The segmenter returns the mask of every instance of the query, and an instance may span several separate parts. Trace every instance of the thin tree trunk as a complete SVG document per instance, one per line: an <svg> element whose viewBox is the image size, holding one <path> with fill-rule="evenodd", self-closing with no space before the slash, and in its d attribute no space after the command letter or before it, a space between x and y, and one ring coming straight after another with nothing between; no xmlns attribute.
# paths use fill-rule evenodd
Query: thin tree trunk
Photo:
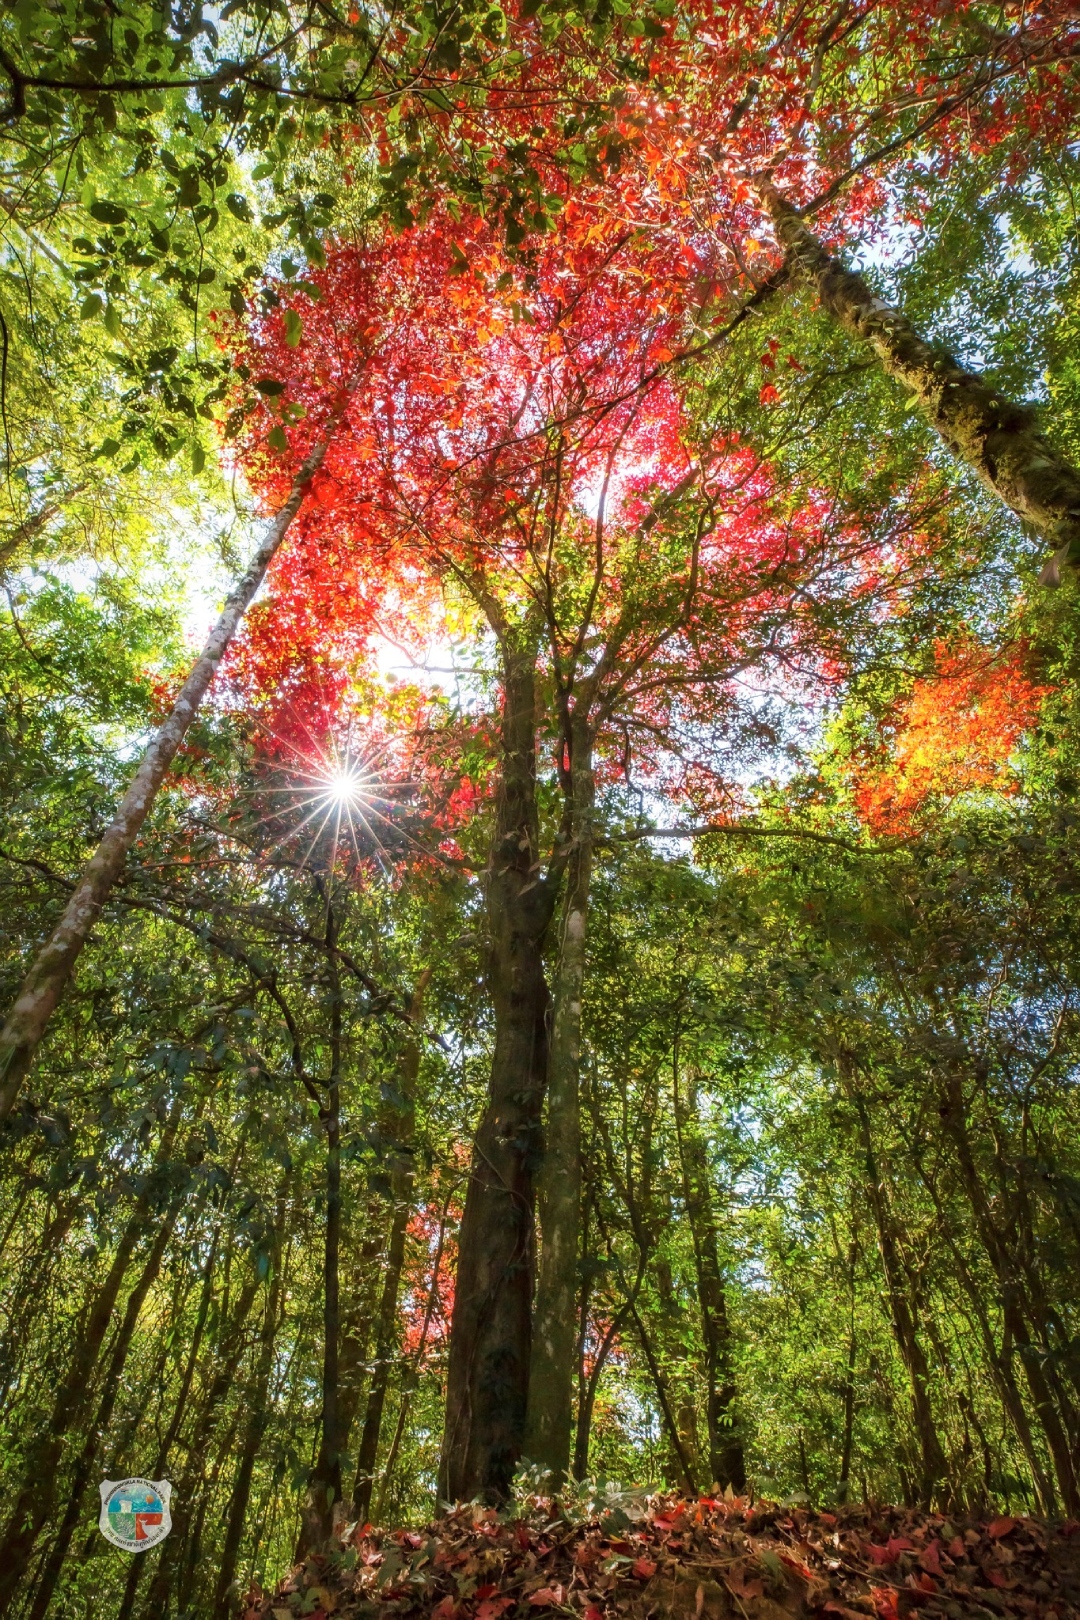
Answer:
<svg viewBox="0 0 1080 1620"><path fill-rule="evenodd" d="M579 1395L578 1413L574 1455L574 1478L582 1481L587 1475L591 1425L596 1397L602 1372L624 1324L631 1314L631 1306L626 1302L613 1317L601 1343L587 1380L583 1380Z"/></svg>
<svg viewBox="0 0 1080 1620"><path fill-rule="evenodd" d="M11 1113L40 1041L102 907L122 871L127 855L152 807L158 791L248 606L256 593L297 512L349 402L359 372L339 395L322 435L296 473L287 499L275 516L248 569L235 586L173 706L148 747L114 817L73 890L61 920L33 962L0 1035L0 1121Z"/></svg>
<svg viewBox="0 0 1080 1620"><path fill-rule="evenodd" d="M431 1278L419 1340L409 1363L403 1368L400 1401L394 1433L384 1466L378 1494L375 1500L374 1513L376 1521L381 1521L404 1431L411 1395L418 1382L418 1377L437 1300L441 1265L445 1242L450 1200L454 1189L447 1193L441 1213Z"/></svg>
<svg viewBox="0 0 1080 1620"><path fill-rule="evenodd" d="M876 296L865 279L828 253L798 213L770 182L758 185L792 268L816 288L823 305L851 335L872 345L886 371L912 392L936 431L956 456L975 471L985 485L1049 544L1054 554L1041 572L1042 584L1058 585L1062 563L1080 566L1080 474L1039 431L1037 411L1029 405L1010 402L983 376L965 369L948 351L925 340L902 314Z"/></svg>
<svg viewBox="0 0 1080 1620"><path fill-rule="evenodd" d="M171 1451L185 1416L213 1292L213 1275L217 1260L219 1232L215 1231L204 1273L196 1319L180 1384L169 1425L156 1453L151 1477L156 1480L164 1477ZM130 1620L140 1582L148 1567L144 1556L133 1558L115 1620Z"/></svg>
<svg viewBox="0 0 1080 1620"><path fill-rule="evenodd" d="M693 1088L683 1097L679 1082L679 1056L677 1046L673 1060L673 1101L687 1217L693 1241L706 1368L709 1463L712 1482L742 1494L746 1485L745 1463L736 1406L737 1391L732 1368L731 1339L725 1283L719 1257L717 1224L712 1194L710 1169L697 1115L696 1100Z"/></svg>
<svg viewBox="0 0 1080 1620"><path fill-rule="evenodd" d="M576 1303L577 1329L575 1346L576 1408L572 1476L576 1481L584 1478L587 1471L592 1412L592 1404L589 1400L590 1378L586 1371L585 1358L589 1327L589 1312L595 1281L595 1273L592 1267L582 1265L578 1298ZM582 1218L582 1255L589 1253L589 1202L583 1186Z"/></svg>
<svg viewBox="0 0 1080 1620"><path fill-rule="evenodd" d="M1032 1343L1025 1310L1027 1303L1020 1285L1013 1256L993 1217L975 1160L968 1129L965 1100L958 1075L947 1076L942 1097L941 1115L947 1132L955 1145L960 1176L975 1222L975 1227L998 1280L1004 1327L1011 1341L1015 1342L1037 1415L1047 1441L1065 1510L1071 1515L1080 1511L1080 1493L1067 1436L1044 1371L1038 1346Z"/></svg>
<svg viewBox="0 0 1080 1620"><path fill-rule="evenodd" d="M553 909L553 891L541 876L536 788L536 633L501 636L504 669L500 775L493 846L487 877L488 978L495 1021L495 1039L487 1105L476 1137L462 1224L449 1357L446 1412L439 1476L439 1495L448 1501L504 1498L522 1451L528 1384L534 1268L534 1174L540 1155L540 1116L547 1071L547 990L541 953Z"/></svg>
<svg viewBox="0 0 1080 1620"><path fill-rule="evenodd" d="M22 1597L25 1576L38 1535L51 1516L58 1488L57 1474L66 1438L86 1414L92 1395L92 1380L105 1334L110 1323L123 1280L138 1245L151 1223L149 1188L140 1195L121 1235L114 1258L76 1340L66 1374L55 1396L49 1423L30 1448L18 1493L0 1541L0 1616ZM178 1105L166 1126L154 1160L151 1183L172 1152L179 1112Z"/></svg>
<svg viewBox="0 0 1080 1620"><path fill-rule="evenodd" d="M857 1338L855 1322L856 1276L856 1265L858 1254L857 1237L852 1236L849 1254L849 1309L848 1348L843 1389L843 1419L841 1459L837 1489L837 1500L842 1503L848 1501L852 1458L855 1405L855 1380L857 1349Z"/></svg>
<svg viewBox="0 0 1080 1620"><path fill-rule="evenodd" d="M410 1000L408 1015L413 1030L406 1039L399 1064L400 1100L385 1123L385 1134L393 1139L396 1162L391 1172L392 1214L385 1272L377 1322L374 1363L358 1453L353 1499L355 1516L363 1521L369 1517L384 1408L398 1341L397 1308L409 1218L411 1213L414 1177L413 1143L415 1090L420 1058L418 1032L422 1017L424 996L432 972L428 968L421 976Z"/></svg>
<svg viewBox="0 0 1080 1620"><path fill-rule="evenodd" d="M919 1504L927 1509L939 1498L947 1477L947 1464L934 1419L929 1393L930 1379L928 1364L919 1338L917 1323L908 1299L892 1216L887 1204L875 1157L865 1105L849 1081L848 1090L859 1116L866 1167L866 1191L875 1220L896 1342L909 1376L913 1417L920 1457Z"/></svg>
<svg viewBox="0 0 1080 1620"><path fill-rule="evenodd" d="M20 1266L18 1284L8 1299L5 1310L10 1326L0 1349L0 1408L7 1406L10 1393L17 1381L20 1361L26 1350L33 1317L32 1298L44 1296L67 1234L79 1210L79 1202L74 1198L65 1206L57 1204L54 1218L50 1219L47 1211L39 1240L33 1243L28 1257Z"/></svg>
<svg viewBox="0 0 1080 1620"><path fill-rule="evenodd" d="M200 1577L207 1569L208 1561L203 1556L203 1537L208 1510L227 1460L232 1458L241 1419L240 1407L235 1407L219 1443L212 1468L202 1476L198 1505L184 1550L184 1554L176 1591L177 1620L188 1620L202 1611L192 1601L197 1586L207 1587L210 1583L200 1581ZM156 1613L146 1616L146 1620L165 1620Z"/></svg>
<svg viewBox="0 0 1080 1620"><path fill-rule="evenodd" d="M237 1602L232 1592L250 1494L254 1465L266 1431L270 1413L268 1399L275 1345L282 1317L282 1270L279 1244L272 1260L273 1272L260 1335L258 1355L251 1388L248 1414L227 1516L225 1539L219 1566L214 1597L213 1620L228 1620ZM280 1235L285 1217L283 1195L279 1200L275 1232Z"/></svg>
<svg viewBox="0 0 1080 1620"><path fill-rule="evenodd" d="M917 1168L933 1202L960 1278L973 1310L983 1344L985 1356L1004 1409L1022 1447L1032 1478L1040 1512L1047 1517L1053 1516L1057 1509L1054 1489L1039 1457L1031 1427L1014 1371L1011 1334L1006 1330L1001 1348L997 1345L984 1298L972 1273L949 1230L949 1224L936 1187L921 1162Z"/></svg>
<svg viewBox="0 0 1080 1620"><path fill-rule="evenodd" d="M332 1541L335 1505L341 1504L343 1435L341 1423L339 1361L341 1322L340 1293L341 1205L341 1175L340 1092L342 1069L342 993L334 952L337 936L337 921L331 901L327 902L326 941L330 999L330 1067L327 1105L320 1113L326 1133L326 1197L323 1284L323 1328L324 1332L320 1445L310 1479L296 1556L301 1559L310 1551L326 1549Z"/></svg>
<svg viewBox="0 0 1080 1620"><path fill-rule="evenodd" d="M233 1314L221 1343L218 1366L208 1388L187 1446L187 1459L183 1473L173 1493L172 1506L173 1530L162 1546L160 1559L142 1612L146 1620L157 1620L168 1613L171 1592L179 1570L200 1484L204 1484L207 1447L223 1400L233 1384L245 1347L245 1329L261 1283L254 1269L240 1291Z"/></svg>
<svg viewBox="0 0 1080 1620"><path fill-rule="evenodd" d="M27 1620L44 1620L82 1509L83 1502L102 1440L109 1424L133 1337L146 1296L158 1276L165 1251L183 1207L183 1198L177 1198L160 1224L138 1279L127 1300L123 1319L118 1330L98 1400L96 1411L75 1464L69 1488L66 1510L41 1572Z"/></svg>
<svg viewBox="0 0 1080 1620"><path fill-rule="evenodd" d="M87 486L80 484L65 493L64 502L48 502L17 524L0 543L0 578L6 573L9 565L23 546L36 537L62 510L63 504L74 499Z"/></svg>
<svg viewBox="0 0 1080 1620"><path fill-rule="evenodd" d="M635 1303L631 1301L629 1308L654 1384L662 1416L685 1487L691 1496L697 1496L698 1490L691 1461L672 1410L665 1380L650 1337Z"/></svg>
<svg viewBox="0 0 1080 1620"><path fill-rule="evenodd" d="M533 1327L533 1340L524 1449L528 1460L542 1468L557 1487L569 1474L573 1408L582 1178L580 1104L581 1035L586 956L586 940L593 857L595 785L589 724L575 712L570 723L570 849L554 989L548 1068L547 1116L543 1160L538 1180L541 1241L541 1255Z"/></svg>

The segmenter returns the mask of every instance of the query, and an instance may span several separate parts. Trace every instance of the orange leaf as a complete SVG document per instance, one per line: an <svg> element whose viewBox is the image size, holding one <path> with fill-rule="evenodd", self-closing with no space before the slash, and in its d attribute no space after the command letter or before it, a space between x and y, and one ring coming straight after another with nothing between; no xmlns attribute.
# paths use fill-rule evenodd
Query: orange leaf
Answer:
<svg viewBox="0 0 1080 1620"><path fill-rule="evenodd" d="M889 1588L871 1588L870 1595L875 1607L879 1620L901 1620L897 1605L895 1589Z"/></svg>

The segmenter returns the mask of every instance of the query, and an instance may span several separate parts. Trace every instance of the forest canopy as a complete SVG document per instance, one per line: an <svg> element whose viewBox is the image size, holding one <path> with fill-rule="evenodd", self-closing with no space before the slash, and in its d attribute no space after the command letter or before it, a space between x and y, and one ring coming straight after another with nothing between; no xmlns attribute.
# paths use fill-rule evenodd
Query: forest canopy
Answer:
<svg viewBox="0 0 1080 1620"><path fill-rule="evenodd" d="M363 1563L371 1525L406 1534L461 1502L501 1525L529 1504L611 1516L649 1493L840 1512L856 1503L986 1520L989 1554L1023 1520L1080 1520L1080 845L1077 610L1080 567L1080 15L1069 1L849 0L487 0L146 5L142 0L18 0L0 12L0 792L0 1425L0 1615L227 1620L289 1573ZM98 1533L99 1479L172 1482L171 1533L135 1558ZM496 1620L512 1603L474 1582L432 1609L443 1620ZM582 1580L520 1601L605 1620ZM925 1554L919 1604L943 1571Z"/></svg>

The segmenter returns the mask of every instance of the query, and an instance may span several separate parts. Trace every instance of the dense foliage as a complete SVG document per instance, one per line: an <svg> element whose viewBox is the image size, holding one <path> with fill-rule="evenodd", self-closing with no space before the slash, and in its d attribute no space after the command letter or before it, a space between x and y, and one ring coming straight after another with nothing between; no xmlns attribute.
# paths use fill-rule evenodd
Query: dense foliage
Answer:
<svg viewBox="0 0 1080 1620"><path fill-rule="evenodd" d="M857 3L540 6L170 7L20 0L0 18L2 496L0 969L4 1006L50 997L5 1094L0 1139L0 1615L223 1616L353 1524L419 1525L441 1500L518 1501L560 1484L567 1511L647 1486L832 1506L884 1501L927 1512L1080 1517L1080 1036L1076 569L1080 556L1076 7ZM131 1558L97 1532L99 1479L172 1480L174 1529L159 1549ZM174 706L216 601L276 512L276 536L210 665L198 713ZM115 867L48 985L41 952L104 834ZM121 838L113 812L162 722L176 730L160 781ZM473 1620L475 1587L437 1612Z"/></svg>

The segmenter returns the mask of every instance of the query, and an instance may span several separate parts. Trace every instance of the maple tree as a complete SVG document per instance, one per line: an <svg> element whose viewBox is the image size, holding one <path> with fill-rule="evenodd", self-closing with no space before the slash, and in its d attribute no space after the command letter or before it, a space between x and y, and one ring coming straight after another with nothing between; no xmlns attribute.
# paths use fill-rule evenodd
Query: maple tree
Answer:
<svg viewBox="0 0 1080 1620"><path fill-rule="evenodd" d="M1 540L4 992L30 968L0 1165L1 1610L33 1617L113 1604L118 1620L377 1604L475 1620L559 1606L602 1620L647 1594L676 1613L913 1603L1063 1610L1063 1537L1026 1516L1077 1513L1075 7L711 4L561 11L18 8L0 26L10 85L0 320L9 511ZM93 1558L95 1469L176 1480L174 1533L153 1561ZM187 684L182 587L205 563L237 573L228 531L246 495L281 515ZM432 1502L481 1492L502 1507L428 1521Z"/></svg>
<svg viewBox="0 0 1080 1620"><path fill-rule="evenodd" d="M248 632L247 664L262 668L258 646L270 639L272 676L291 690L294 670L330 656L351 613L354 650L376 631L385 595L405 592L415 604L435 585L482 623L496 643L500 713L492 831L485 881L495 1039L489 1107L480 1125L460 1243L443 1470L447 1496L505 1490L523 1443L531 1459L561 1475L569 1467L573 1298L580 1217L578 1068L597 786L642 779L729 813L738 797L716 766L704 767L689 741L696 728L733 739L751 723L733 684L744 671L778 665L800 680L838 645L835 606L857 577L856 603L910 589L920 570L874 531L871 514L847 518L811 489L801 505L781 498L766 463L720 422L693 423L669 371L710 291L709 261L681 244L615 230L585 197L566 208L559 230L519 266L480 222L439 219L424 229L331 256L317 289L259 321L241 360L272 402L249 424L249 469L275 491L287 477L290 424L314 405L328 367L372 326L394 331L359 386L327 462L328 473L279 569L286 602L304 580L304 606L278 615L271 601ZM547 1121L540 1217L544 1253L532 1323L533 1167L545 1092ZM542 817L537 777L549 748L562 809ZM563 887L550 1005L543 955ZM821 612L834 616L824 640L814 626Z"/></svg>

